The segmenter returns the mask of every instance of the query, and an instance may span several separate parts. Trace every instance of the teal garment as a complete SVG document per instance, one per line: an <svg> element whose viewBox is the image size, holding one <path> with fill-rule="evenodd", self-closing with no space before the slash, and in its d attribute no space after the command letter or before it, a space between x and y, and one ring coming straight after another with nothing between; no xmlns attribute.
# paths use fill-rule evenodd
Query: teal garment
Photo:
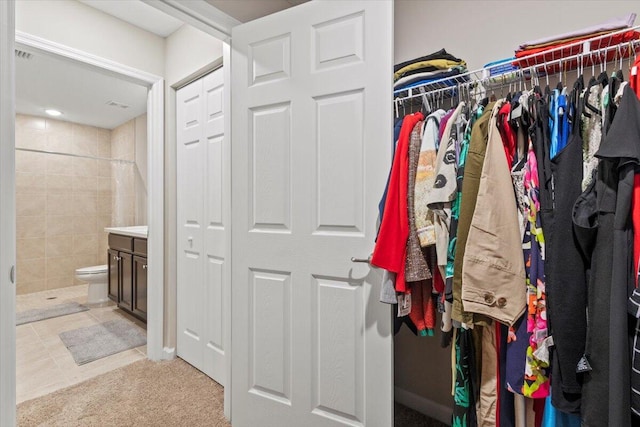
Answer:
<svg viewBox="0 0 640 427"><path fill-rule="evenodd" d="M475 353L473 338L473 330L466 330L462 328L456 328L455 335L456 365L454 391L454 405L452 417L452 427L473 427L477 425L476 400L473 390L472 379L476 374L474 365Z"/></svg>
<svg viewBox="0 0 640 427"><path fill-rule="evenodd" d="M581 421L579 416L565 413L557 410L551 403L551 398L550 396L545 399L545 405L542 423L542 427L581 427Z"/></svg>

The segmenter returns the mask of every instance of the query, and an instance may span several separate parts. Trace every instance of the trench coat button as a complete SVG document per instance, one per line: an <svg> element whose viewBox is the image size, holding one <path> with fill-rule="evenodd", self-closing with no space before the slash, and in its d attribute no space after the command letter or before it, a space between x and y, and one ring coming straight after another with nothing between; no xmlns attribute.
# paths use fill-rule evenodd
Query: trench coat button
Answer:
<svg viewBox="0 0 640 427"><path fill-rule="evenodd" d="M493 304L494 300L494 298L492 294L486 293L484 296L484 301L488 304Z"/></svg>
<svg viewBox="0 0 640 427"><path fill-rule="evenodd" d="M497 306L500 308L504 308L506 306L507 302L506 298L502 297L500 297L497 302Z"/></svg>

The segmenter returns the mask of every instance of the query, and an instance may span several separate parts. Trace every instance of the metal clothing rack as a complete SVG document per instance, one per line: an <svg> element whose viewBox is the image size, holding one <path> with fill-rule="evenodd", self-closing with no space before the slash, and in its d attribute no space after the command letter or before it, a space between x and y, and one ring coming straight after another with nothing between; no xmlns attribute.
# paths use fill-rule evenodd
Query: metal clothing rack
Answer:
<svg viewBox="0 0 640 427"><path fill-rule="evenodd" d="M640 31L640 26L634 26L546 50L520 58L511 58L496 62L482 68L453 76L435 80L416 87L394 90L394 102L396 109L406 101L421 98L425 100L446 99L464 94L479 96L489 90L507 86L526 85L528 81L532 84L539 84L540 77L548 78L550 76L577 70L579 75L585 68L591 66L595 72L595 64L603 67L606 63L620 61L622 69L622 59L634 57L640 45L640 37L619 43L613 43L614 37L630 32ZM514 68L492 74L492 70L506 67ZM563 52L579 49L577 54L567 55ZM613 60L608 59L612 52L616 52Z"/></svg>

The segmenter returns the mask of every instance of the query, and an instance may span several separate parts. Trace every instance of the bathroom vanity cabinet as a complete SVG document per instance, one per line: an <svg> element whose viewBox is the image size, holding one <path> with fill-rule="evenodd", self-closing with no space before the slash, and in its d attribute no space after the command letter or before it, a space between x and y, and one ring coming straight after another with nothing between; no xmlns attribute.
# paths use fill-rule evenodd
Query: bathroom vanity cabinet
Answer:
<svg viewBox="0 0 640 427"><path fill-rule="evenodd" d="M108 237L109 246L108 253L108 297L118 304L119 308L146 322L147 314L147 239L110 233Z"/></svg>

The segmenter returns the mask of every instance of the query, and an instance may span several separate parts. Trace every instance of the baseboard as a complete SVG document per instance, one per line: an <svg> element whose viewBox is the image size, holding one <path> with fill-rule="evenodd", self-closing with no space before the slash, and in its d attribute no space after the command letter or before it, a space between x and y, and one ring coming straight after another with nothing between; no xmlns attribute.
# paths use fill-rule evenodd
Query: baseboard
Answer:
<svg viewBox="0 0 640 427"><path fill-rule="evenodd" d="M395 401L403 405L428 416L437 420L447 425L451 425L452 409L449 407L438 403L424 397L395 386L394 390L395 394Z"/></svg>
<svg viewBox="0 0 640 427"><path fill-rule="evenodd" d="M162 359L165 360L171 360L175 358L176 356L175 348L171 348L165 347L163 349Z"/></svg>

